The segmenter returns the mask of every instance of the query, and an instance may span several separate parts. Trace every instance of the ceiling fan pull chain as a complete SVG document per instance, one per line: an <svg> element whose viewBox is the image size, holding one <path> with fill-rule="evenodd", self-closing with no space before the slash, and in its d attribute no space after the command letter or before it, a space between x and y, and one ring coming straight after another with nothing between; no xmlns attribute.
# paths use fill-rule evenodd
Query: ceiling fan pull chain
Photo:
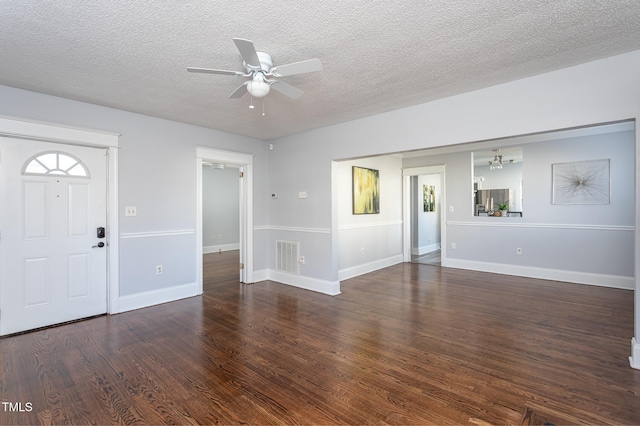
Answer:
<svg viewBox="0 0 640 426"><path fill-rule="evenodd" d="M265 116L265 101L263 97L263 105L262 112L262 116Z"/></svg>

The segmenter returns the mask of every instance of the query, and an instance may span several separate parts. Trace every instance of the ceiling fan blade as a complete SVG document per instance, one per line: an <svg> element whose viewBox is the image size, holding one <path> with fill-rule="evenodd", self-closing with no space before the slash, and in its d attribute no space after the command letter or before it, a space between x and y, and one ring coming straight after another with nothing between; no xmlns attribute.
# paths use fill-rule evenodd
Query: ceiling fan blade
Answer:
<svg viewBox="0 0 640 426"><path fill-rule="evenodd" d="M241 55L245 63L252 68L260 69L261 65L256 51L253 42L248 40L238 38L234 38L233 40Z"/></svg>
<svg viewBox="0 0 640 426"><path fill-rule="evenodd" d="M319 59L316 58L308 60L274 67L269 71L277 77L281 77L311 72L320 71L323 69L322 63Z"/></svg>
<svg viewBox="0 0 640 426"><path fill-rule="evenodd" d="M247 82L245 82L232 93L229 97L230 98L240 98L247 93Z"/></svg>
<svg viewBox="0 0 640 426"><path fill-rule="evenodd" d="M283 82L279 81L275 81L275 82L271 84L271 88L293 99L297 99L297 98L301 97L304 92L303 91Z"/></svg>
<svg viewBox="0 0 640 426"><path fill-rule="evenodd" d="M187 70L188 72L197 73L208 73L212 74L231 75L235 75L240 76L244 75L242 72L236 71L223 70L193 67L188 67Z"/></svg>

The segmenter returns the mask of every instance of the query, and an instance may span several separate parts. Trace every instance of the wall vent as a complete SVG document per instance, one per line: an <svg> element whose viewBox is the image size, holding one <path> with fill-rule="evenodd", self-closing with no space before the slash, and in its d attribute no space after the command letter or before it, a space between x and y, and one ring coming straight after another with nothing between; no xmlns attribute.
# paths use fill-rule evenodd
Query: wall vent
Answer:
<svg viewBox="0 0 640 426"><path fill-rule="evenodd" d="M299 252L299 242L278 240L276 242L276 271L295 275L299 275L299 264L298 260Z"/></svg>

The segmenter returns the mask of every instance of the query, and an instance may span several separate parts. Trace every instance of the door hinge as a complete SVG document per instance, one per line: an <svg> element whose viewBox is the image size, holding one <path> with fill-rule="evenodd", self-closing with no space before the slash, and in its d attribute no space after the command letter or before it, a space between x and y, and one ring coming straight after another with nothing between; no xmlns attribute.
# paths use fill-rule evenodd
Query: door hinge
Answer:
<svg viewBox="0 0 640 426"><path fill-rule="evenodd" d="M239 265L239 269L242 270L244 269L244 263L240 263Z"/></svg>
<svg viewBox="0 0 640 426"><path fill-rule="evenodd" d="M243 178L244 176L244 172L240 172L239 175L240 178Z"/></svg>

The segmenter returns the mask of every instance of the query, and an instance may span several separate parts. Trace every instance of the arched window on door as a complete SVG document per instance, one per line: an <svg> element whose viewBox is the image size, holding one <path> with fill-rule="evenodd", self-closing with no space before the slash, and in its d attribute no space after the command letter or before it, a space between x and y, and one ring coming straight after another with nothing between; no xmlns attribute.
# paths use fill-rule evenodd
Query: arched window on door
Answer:
<svg viewBox="0 0 640 426"><path fill-rule="evenodd" d="M73 177L90 177L88 169L77 157L67 153L56 151L50 151L41 153L35 156L24 165L23 172L24 175L49 175Z"/></svg>

